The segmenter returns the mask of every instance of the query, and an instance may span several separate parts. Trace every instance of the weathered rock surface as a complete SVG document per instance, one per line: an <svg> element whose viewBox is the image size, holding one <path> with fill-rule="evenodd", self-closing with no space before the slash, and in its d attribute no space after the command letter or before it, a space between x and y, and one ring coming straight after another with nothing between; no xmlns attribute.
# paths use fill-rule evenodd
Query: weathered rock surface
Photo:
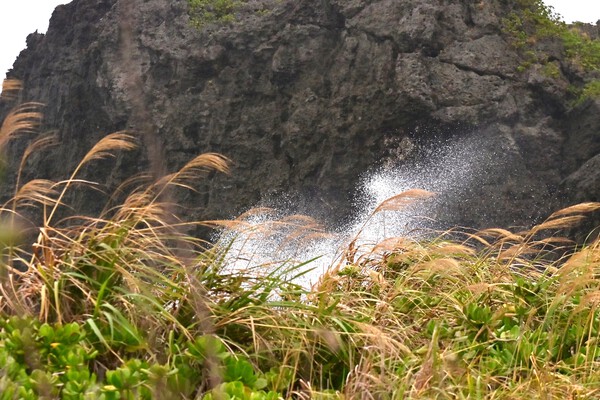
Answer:
<svg viewBox="0 0 600 400"><path fill-rule="evenodd" d="M190 217L210 218L231 216L279 194L288 194L301 211L320 209L322 215L337 221L351 214L354 189L360 175L378 166L406 162L403 158L396 159L403 137L427 149L448 138L473 138L474 152L489 154L495 162L470 165L481 172L467 190L448 190L435 217L447 224L461 224L475 227L525 225L574 200L600 200L597 166L600 149L600 103L590 101L572 110L565 92L571 80L582 80L581 74L556 57L560 77L549 78L535 66L522 73L516 71L522 60L502 30L502 20L511 10L511 1L435 0L293 0L275 4L269 13L245 13L237 24L196 30L189 23L186 0L76 0L55 10L46 35L32 35L9 75L25 81L24 99L45 102L45 127L58 130L62 145L35 156L29 163L28 176L64 178L94 143L105 134L122 129L142 130L141 135L153 135L165 157L158 162L169 170L177 169L196 154L209 151L223 153L235 162L230 176L210 176L197 193L178 193L178 202L190 209ZM148 152L141 151L87 167L84 177L107 183L109 191L126 177L149 168ZM97 196L86 193L78 201L85 211L96 211L105 205ZM133 46L124 52L123 25L132 28ZM123 22L125 2L133 3L131 20ZM14 144L14 154L25 145L21 142Z"/></svg>

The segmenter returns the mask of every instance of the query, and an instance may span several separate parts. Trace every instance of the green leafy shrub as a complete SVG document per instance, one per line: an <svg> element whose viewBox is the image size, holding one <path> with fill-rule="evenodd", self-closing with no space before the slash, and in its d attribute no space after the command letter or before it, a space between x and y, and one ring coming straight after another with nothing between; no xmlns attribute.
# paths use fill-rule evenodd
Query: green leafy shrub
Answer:
<svg viewBox="0 0 600 400"><path fill-rule="evenodd" d="M504 21L504 30L512 39L514 46L522 52L523 61L518 68L518 72L523 72L535 64L543 64L543 72L546 76L556 79L560 77L561 71L557 64L551 61L552 57L548 56L545 52L536 48L536 43L548 39L559 40L563 47L566 61L571 63L573 67L589 72L600 71L600 40L591 38L580 30L577 26L567 26L551 6L545 5L542 0L517 0L518 7ZM573 104L579 104L586 99L598 97L597 87L600 80L593 78L582 87L573 91L577 97Z"/></svg>
<svg viewBox="0 0 600 400"><path fill-rule="evenodd" d="M84 396L109 400L114 399L154 399L159 392L163 397L167 393L191 396L201 384L207 361L213 358L222 383L202 398L209 399L224 394L241 399L278 399L281 394L275 391L264 391L269 386L273 387L274 376L279 375L271 370L267 376L255 370L253 366L244 356L231 354L223 345L221 340L213 336L202 336L184 345L184 350L172 355L178 357L178 361L170 365L162 365L138 359L130 359L115 369L104 371L104 380L99 380L97 374L93 372L94 362L99 353L86 339L85 330L75 322L65 325L52 325L29 318L13 318L0 320L2 328L0 332L0 374L0 399L25 398L35 399L49 395L66 399L78 399ZM194 373L185 373L186 368Z"/></svg>
<svg viewBox="0 0 600 400"><path fill-rule="evenodd" d="M193 24L197 27L212 23L225 23L234 21L236 12L243 3L241 0L187 0L190 8L190 16Z"/></svg>
<svg viewBox="0 0 600 400"><path fill-rule="evenodd" d="M600 98L600 80L593 80L584 85L583 89L577 91L580 93L576 103L577 104L583 103L586 99L593 99Z"/></svg>
<svg viewBox="0 0 600 400"><path fill-rule="evenodd" d="M259 17L269 15L274 2L262 0L250 3L246 0L188 0L189 13L191 24L198 29L200 29L211 24L222 25L238 21L243 13Z"/></svg>

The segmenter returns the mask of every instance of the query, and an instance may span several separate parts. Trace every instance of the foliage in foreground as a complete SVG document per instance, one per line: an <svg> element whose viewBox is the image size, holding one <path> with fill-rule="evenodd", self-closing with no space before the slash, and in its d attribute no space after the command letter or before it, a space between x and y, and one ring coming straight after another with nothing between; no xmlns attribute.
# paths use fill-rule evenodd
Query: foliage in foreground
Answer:
<svg viewBox="0 0 600 400"><path fill-rule="evenodd" d="M407 238L392 238L367 249L351 243L331 270L309 291L294 282L310 265L259 266L249 270L231 270L235 248L224 242L211 246L184 233L189 224L175 219L167 199L170 186L187 186L207 170L227 171L226 159L216 154L200 155L178 171L133 191L122 204L95 218L81 217L68 223L54 220L68 190L73 190L80 169L96 160L133 147L134 138L124 133L109 135L93 147L67 181L59 182L36 180L17 185L15 195L0 211L3 225L0 285L0 399L64 398L69 399L287 399L509 398L597 398L600 390L600 242L595 241L567 256L557 257L564 240L541 234L566 227L580 220L583 213L599 210L599 204L587 203L558 211L543 223L521 234L495 228L469 235L459 242L442 235L435 239L418 241ZM8 117L2 125L0 139L5 143L10 137L31 129L40 118L33 105L24 106ZM320 234L310 219L295 217L279 221L263 229L285 228L292 241ZM392 212L430 193L413 189L385 201L374 212ZM37 209L42 222L28 227L35 232L33 245L18 242L15 226L29 226L19 216L24 208L32 222ZM203 223L247 234L250 227L242 220L210 222ZM26 152L41 147L39 139Z"/></svg>

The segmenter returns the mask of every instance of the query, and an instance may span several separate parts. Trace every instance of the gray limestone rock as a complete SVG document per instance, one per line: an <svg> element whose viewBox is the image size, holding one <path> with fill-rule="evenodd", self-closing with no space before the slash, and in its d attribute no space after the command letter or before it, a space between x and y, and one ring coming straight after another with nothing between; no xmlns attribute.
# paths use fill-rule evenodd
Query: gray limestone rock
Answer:
<svg viewBox="0 0 600 400"><path fill-rule="evenodd" d="M194 29L189 22L186 0L76 0L55 10L46 35L32 34L9 76L25 81L24 99L45 102L45 128L56 129L62 144L29 159L26 177L65 178L90 147L103 135L126 128L139 133L143 147L139 151L87 167L81 177L104 183L109 193L127 177L154 167L172 172L200 152L219 152L234 160L231 176L212 175L197 184L197 192L176 192L176 201L185 207L188 218L227 218L285 193L300 211L316 210L319 217L339 222L352 213L355 188L361 175L379 167L408 162L391 143L408 143L431 152L440 141L474 139L474 153L489 154L493 161L476 167L483 172L468 190L445 193L445 214L437 217L447 225L461 224L475 227L525 225L574 200L598 199L600 187L593 182L577 193L562 190L564 178L570 176L576 190L585 183L573 174L600 152L600 118L596 104L570 111L565 91L571 75L562 64L559 79L547 78L535 67L525 74L516 71L523 60L502 31L502 21L514 6L510 1L432 0L286 0L269 4L268 12L240 11L238 23ZM99 212L106 200L85 191L74 199L82 212ZM27 143L25 139L12 144L11 154L18 154ZM416 158L428 152L414 151Z"/></svg>

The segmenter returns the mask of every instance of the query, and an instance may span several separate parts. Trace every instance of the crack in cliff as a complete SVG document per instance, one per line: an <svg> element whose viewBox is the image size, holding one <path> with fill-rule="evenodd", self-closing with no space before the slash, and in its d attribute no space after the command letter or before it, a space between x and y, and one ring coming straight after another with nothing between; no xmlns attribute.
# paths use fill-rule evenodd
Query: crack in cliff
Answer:
<svg viewBox="0 0 600 400"><path fill-rule="evenodd" d="M147 149L151 173L155 180L166 174L164 149L152 123L152 118L147 111L149 108L146 103L146 94L143 88L143 81L139 64L135 59L135 55L139 56L139 49L134 43L134 38L133 27L137 26L133 8L134 6L133 1L124 1L119 3L121 16L119 21L120 37L120 41L121 71L125 78L124 81L129 100L131 107L131 115L130 120L134 128L140 132Z"/></svg>
<svg viewBox="0 0 600 400"><path fill-rule="evenodd" d="M472 72L480 76L494 76L499 78L503 80L518 81L514 77L498 72L492 72L476 68L470 66L455 62L447 61L443 60L436 56L437 61L445 64L452 65L462 71L468 72Z"/></svg>

